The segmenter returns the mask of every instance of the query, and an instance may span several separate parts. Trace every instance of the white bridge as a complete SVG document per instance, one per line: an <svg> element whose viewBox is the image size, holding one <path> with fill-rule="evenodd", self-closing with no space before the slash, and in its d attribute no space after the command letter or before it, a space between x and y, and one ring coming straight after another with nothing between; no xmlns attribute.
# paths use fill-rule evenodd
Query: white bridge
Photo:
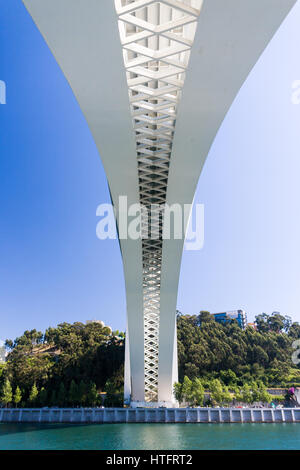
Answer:
<svg viewBox="0 0 300 470"><path fill-rule="evenodd" d="M97 145L107 176L113 203L117 207L120 196L127 196L129 205L141 203L147 208L153 205L192 204L196 187L203 165L216 134L227 112L245 79L296 0L22 0L59 64L76 97ZM125 369L125 398L133 406L176 406L173 394L173 384L177 379L176 302L182 252L184 240L171 237L168 241L162 237L163 221L158 210L154 220L154 236L148 236L147 220L142 216L142 237L138 240L120 239L126 287L127 313L127 331Z"/></svg>

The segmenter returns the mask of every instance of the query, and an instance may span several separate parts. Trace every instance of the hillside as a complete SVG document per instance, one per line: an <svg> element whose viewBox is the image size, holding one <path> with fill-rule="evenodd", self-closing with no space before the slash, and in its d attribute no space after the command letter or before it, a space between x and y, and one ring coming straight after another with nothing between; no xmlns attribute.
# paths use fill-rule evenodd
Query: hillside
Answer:
<svg viewBox="0 0 300 470"><path fill-rule="evenodd" d="M8 404L13 403L24 406L65 405L89 405L100 404L99 392L106 392L106 404L122 404L125 339L124 333L113 332L102 324L97 322L85 324L77 322L73 324L63 323L54 328L48 328L44 334L35 330L25 331L21 337L6 341L6 346L10 351L5 364L0 366L1 401ZM257 382L269 387L300 385L300 368L292 362L292 344L295 339L300 338L300 325L278 314L270 316L263 314L256 318L257 330L250 327L243 330L233 321L225 325L217 323L208 312L202 312L198 315L177 315L179 374L179 379L182 383L185 376L192 380L199 378L205 389L210 387L213 380L218 379L223 386L234 387Z"/></svg>

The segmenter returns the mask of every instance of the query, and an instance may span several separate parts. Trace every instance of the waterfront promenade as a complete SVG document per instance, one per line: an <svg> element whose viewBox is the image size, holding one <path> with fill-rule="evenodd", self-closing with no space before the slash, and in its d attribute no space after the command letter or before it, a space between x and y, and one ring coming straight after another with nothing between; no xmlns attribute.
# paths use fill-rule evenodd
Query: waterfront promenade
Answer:
<svg viewBox="0 0 300 470"><path fill-rule="evenodd" d="M263 408L158 408L154 409L148 408L31 408L33 409L26 408L22 409L0 409L0 423L92 423L286 423L300 422L300 408L283 408L279 409Z"/></svg>

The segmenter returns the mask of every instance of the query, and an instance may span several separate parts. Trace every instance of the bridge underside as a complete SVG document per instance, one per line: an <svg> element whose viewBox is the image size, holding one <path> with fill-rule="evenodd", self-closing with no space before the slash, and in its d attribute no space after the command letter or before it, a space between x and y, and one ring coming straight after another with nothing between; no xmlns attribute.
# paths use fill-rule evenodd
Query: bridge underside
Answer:
<svg viewBox="0 0 300 470"><path fill-rule="evenodd" d="M198 0L22 0L49 46L71 87L91 130L105 169L114 205L118 208L119 197L127 195L128 205L141 203L148 208L152 205L192 204L196 187L203 165L216 134L237 93L264 49L294 4L295 0ZM145 402L149 406L174 405L173 384L177 379L176 305L183 241L176 239L162 240L163 222L158 212L154 218L154 236L149 236L146 220L142 220L142 240L120 239L126 288L127 310L127 332L125 370L125 397L134 407Z"/></svg>

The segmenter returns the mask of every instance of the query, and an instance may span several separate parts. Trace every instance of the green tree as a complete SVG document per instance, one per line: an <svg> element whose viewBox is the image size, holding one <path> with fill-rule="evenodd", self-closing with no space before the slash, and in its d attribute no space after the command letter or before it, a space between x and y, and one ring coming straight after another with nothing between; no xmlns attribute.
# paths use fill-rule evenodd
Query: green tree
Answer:
<svg viewBox="0 0 300 470"><path fill-rule="evenodd" d="M50 405L53 406L57 406L57 396L55 388L54 390L52 390L50 398Z"/></svg>
<svg viewBox="0 0 300 470"><path fill-rule="evenodd" d="M253 381L251 383L252 399L253 401L251 402L255 402L259 401L259 387L257 383Z"/></svg>
<svg viewBox="0 0 300 470"><path fill-rule="evenodd" d="M178 403L181 404L183 400L182 388L182 384L180 382L176 382L173 387L174 395L175 398Z"/></svg>
<svg viewBox="0 0 300 470"><path fill-rule="evenodd" d="M38 402L40 407L46 406L48 403L48 394L46 389L44 388L46 387L42 387L39 393L38 398Z"/></svg>
<svg viewBox="0 0 300 470"><path fill-rule="evenodd" d="M296 339L300 338L300 324L298 322L294 322L290 327L288 333L289 337Z"/></svg>
<svg viewBox="0 0 300 470"><path fill-rule="evenodd" d="M13 399L15 405L17 408L20 403L22 399L22 394L20 389L18 385L15 390L14 396Z"/></svg>
<svg viewBox="0 0 300 470"><path fill-rule="evenodd" d="M86 384L81 380L79 384L78 391L79 402L80 406L84 406L86 402Z"/></svg>
<svg viewBox="0 0 300 470"><path fill-rule="evenodd" d="M185 376L183 381L182 388L182 396L184 401L188 403L190 403L193 399L193 382L186 376Z"/></svg>
<svg viewBox="0 0 300 470"><path fill-rule="evenodd" d="M250 404L254 402L254 398L252 390L249 384L244 384L241 391L242 401L245 403Z"/></svg>
<svg viewBox="0 0 300 470"><path fill-rule="evenodd" d="M199 315L198 316L198 323L200 327L201 325L201 324L209 322L214 321L214 319L213 315L209 314L211 313L207 311L200 311Z"/></svg>
<svg viewBox="0 0 300 470"><path fill-rule="evenodd" d="M293 322L292 323L292 318L290 316L286 315L284 317L284 327L283 327L285 332L288 333Z"/></svg>
<svg viewBox="0 0 300 470"><path fill-rule="evenodd" d="M212 401L217 402L215 403L221 404L223 400L223 390L222 385L219 379L213 379L210 384L210 393Z"/></svg>
<svg viewBox="0 0 300 470"><path fill-rule="evenodd" d="M37 387L35 383L34 383L31 389L29 396L29 403L32 407L36 406L37 402L37 400L39 392Z"/></svg>
<svg viewBox="0 0 300 470"><path fill-rule="evenodd" d="M222 404L226 404L227 405L232 402L232 396L227 386L225 386L223 391L222 398Z"/></svg>
<svg viewBox="0 0 300 470"><path fill-rule="evenodd" d="M189 404L193 406L199 406L203 404L204 398L204 388L202 383L200 379L196 378L191 381L186 375L183 382L184 383L174 383L174 395L176 400L180 403L184 401Z"/></svg>
<svg viewBox="0 0 300 470"><path fill-rule="evenodd" d="M12 349L14 346L14 342L12 340L8 339L6 339L5 343L5 347L9 349Z"/></svg>
<svg viewBox="0 0 300 470"><path fill-rule="evenodd" d="M286 320L284 316L281 315L277 312L273 312L273 313L268 319L268 324L271 331L274 331L278 333L283 330L286 324Z"/></svg>
<svg viewBox="0 0 300 470"><path fill-rule="evenodd" d="M65 387L63 382L61 382L59 388L57 396L57 404L59 407L63 407L65 405L66 397L66 392Z"/></svg>
<svg viewBox="0 0 300 470"><path fill-rule="evenodd" d="M195 378L192 383L192 404L195 406L202 406L204 401L204 388L200 379L199 378Z"/></svg>
<svg viewBox="0 0 300 470"><path fill-rule="evenodd" d="M242 402L243 398L241 388L237 386L235 386L234 388L233 386L234 398L235 400L239 402Z"/></svg>
<svg viewBox="0 0 300 470"><path fill-rule="evenodd" d="M12 387L10 382L8 378L6 378L3 385L2 390L1 398L0 400L5 406L6 407L12 402L13 398Z"/></svg>
<svg viewBox="0 0 300 470"><path fill-rule="evenodd" d="M271 394L268 393L265 387L262 387L258 389L258 400L264 403L269 403L271 402L273 398Z"/></svg>
<svg viewBox="0 0 300 470"><path fill-rule="evenodd" d="M6 366L6 364L2 363L0 363L0 391L4 382L4 373Z"/></svg>
<svg viewBox="0 0 300 470"><path fill-rule="evenodd" d="M264 333L268 331L269 331L269 316L265 313L263 313L255 317L255 321L257 329L259 332Z"/></svg>
<svg viewBox="0 0 300 470"><path fill-rule="evenodd" d="M75 381L73 380L72 380L70 385L68 397L68 401L70 405L74 407L74 406L78 405L79 401L78 392L78 387Z"/></svg>
<svg viewBox="0 0 300 470"><path fill-rule="evenodd" d="M229 369L225 371L220 371L220 378L222 381L226 386L235 385L237 382L237 377L235 373L230 369Z"/></svg>
<svg viewBox="0 0 300 470"><path fill-rule="evenodd" d="M87 395L87 402L88 406L95 406L97 402L98 398L98 395L96 385L94 382L90 382L88 386Z"/></svg>
<svg viewBox="0 0 300 470"><path fill-rule="evenodd" d="M112 378L107 381L105 385L105 389L106 395L104 403L106 407L116 407L123 406L123 393L121 393L114 378Z"/></svg>

